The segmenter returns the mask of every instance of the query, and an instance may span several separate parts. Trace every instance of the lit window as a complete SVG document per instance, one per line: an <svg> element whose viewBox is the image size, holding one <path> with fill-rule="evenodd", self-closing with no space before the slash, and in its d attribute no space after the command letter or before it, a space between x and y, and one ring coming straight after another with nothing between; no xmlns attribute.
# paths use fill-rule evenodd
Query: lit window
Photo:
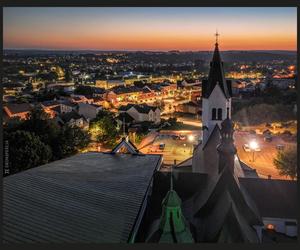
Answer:
<svg viewBox="0 0 300 250"><path fill-rule="evenodd" d="M275 230L275 225L273 224L267 224L266 227L268 230Z"/></svg>

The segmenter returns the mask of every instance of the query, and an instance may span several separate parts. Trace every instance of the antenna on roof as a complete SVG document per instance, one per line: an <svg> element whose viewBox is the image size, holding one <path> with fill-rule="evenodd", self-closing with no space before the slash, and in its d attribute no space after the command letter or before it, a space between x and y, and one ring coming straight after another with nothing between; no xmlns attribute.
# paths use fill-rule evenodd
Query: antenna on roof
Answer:
<svg viewBox="0 0 300 250"><path fill-rule="evenodd" d="M170 180L170 189L172 192L173 188L173 166L171 166Z"/></svg>
<svg viewBox="0 0 300 250"><path fill-rule="evenodd" d="M174 161L174 165L171 165L171 169L170 173L171 171L170 176L170 189L172 192L173 188L173 167L177 166L176 165L176 158Z"/></svg>
<svg viewBox="0 0 300 250"><path fill-rule="evenodd" d="M123 116L123 125L122 123L123 127L123 133L124 139L126 137L125 130L125 116Z"/></svg>

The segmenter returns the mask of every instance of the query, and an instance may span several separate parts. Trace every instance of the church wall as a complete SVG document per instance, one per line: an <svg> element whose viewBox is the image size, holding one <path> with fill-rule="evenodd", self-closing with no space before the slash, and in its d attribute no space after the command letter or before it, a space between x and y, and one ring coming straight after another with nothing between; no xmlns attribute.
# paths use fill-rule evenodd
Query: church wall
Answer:
<svg viewBox="0 0 300 250"><path fill-rule="evenodd" d="M204 136L203 140L205 143L208 136L211 132L216 124L220 125L222 121L226 118L227 112L227 107L229 107L229 114L231 118L231 98L227 100L222 91L219 85L216 85L208 99L204 98L203 97L202 110L203 108L202 118L203 126L207 126L209 129L208 133L204 131ZM215 108L222 108L222 120L212 120L212 109Z"/></svg>

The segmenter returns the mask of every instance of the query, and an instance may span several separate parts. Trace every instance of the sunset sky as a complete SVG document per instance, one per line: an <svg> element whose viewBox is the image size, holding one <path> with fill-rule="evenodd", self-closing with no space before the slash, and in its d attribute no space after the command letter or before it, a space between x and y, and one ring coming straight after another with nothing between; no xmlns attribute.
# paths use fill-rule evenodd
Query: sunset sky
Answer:
<svg viewBox="0 0 300 250"><path fill-rule="evenodd" d="M158 8L154 7L148 8L133 7L129 8L95 8L45 7L41 8L33 7L8 7L3 9L3 24L4 48L27 49L57 49L126 50L211 50L215 39L214 34L217 28L220 35L220 46L222 50L296 50L297 36L297 9L284 7L250 8L238 8L234 7L220 8L206 8L202 7L184 8L180 7L166 8Z"/></svg>

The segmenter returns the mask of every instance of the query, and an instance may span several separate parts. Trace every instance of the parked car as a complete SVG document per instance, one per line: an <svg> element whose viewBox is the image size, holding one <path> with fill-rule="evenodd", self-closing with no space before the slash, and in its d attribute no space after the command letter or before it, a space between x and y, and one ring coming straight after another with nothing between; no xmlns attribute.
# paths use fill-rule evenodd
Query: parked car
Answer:
<svg viewBox="0 0 300 250"><path fill-rule="evenodd" d="M179 140L181 138L177 135L172 135L172 138L175 140Z"/></svg>
<svg viewBox="0 0 300 250"><path fill-rule="evenodd" d="M188 138L184 135L179 135L179 139L182 140L186 140Z"/></svg>
<svg viewBox="0 0 300 250"><path fill-rule="evenodd" d="M272 136L268 135L264 137L264 141L269 142L273 141L272 140Z"/></svg>
<svg viewBox="0 0 300 250"><path fill-rule="evenodd" d="M260 149L262 148L259 147L255 148L255 150L256 152L260 152L262 150Z"/></svg>
<svg viewBox="0 0 300 250"><path fill-rule="evenodd" d="M243 147L244 151L246 152L250 152L251 150L248 144L244 144Z"/></svg>
<svg viewBox="0 0 300 250"><path fill-rule="evenodd" d="M278 150L282 150L286 147L284 145L278 144L277 146L276 144L276 149Z"/></svg>
<svg viewBox="0 0 300 250"><path fill-rule="evenodd" d="M165 143L160 143L159 145L159 149L162 150L164 150L165 146Z"/></svg>

